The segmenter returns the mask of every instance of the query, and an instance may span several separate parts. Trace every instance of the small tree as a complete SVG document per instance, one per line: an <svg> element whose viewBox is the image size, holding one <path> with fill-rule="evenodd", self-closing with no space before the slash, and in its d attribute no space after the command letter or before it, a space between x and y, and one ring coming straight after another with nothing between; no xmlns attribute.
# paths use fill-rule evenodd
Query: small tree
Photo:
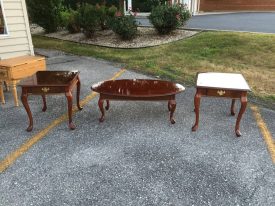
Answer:
<svg viewBox="0 0 275 206"><path fill-rule="evenodd" d="M60 23L60 13L62 6L62 0L27 0L28 9L32 22L33 22L44 28L47 33L57 31L58 27Z"/></svg>

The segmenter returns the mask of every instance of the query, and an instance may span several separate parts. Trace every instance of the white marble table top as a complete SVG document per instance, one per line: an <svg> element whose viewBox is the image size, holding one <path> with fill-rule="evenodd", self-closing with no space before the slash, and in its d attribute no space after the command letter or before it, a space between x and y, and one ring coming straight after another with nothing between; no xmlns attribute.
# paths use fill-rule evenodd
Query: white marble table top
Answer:
<svg viewBox="0 0 275 206"><path fill-rule="evenodd" d="M247 83L242 74L232 73L222 73L208 72L206 73L199 73L197 79L197 87L216 88L226 89L239 90L250 91L250 88Z"/></svg>

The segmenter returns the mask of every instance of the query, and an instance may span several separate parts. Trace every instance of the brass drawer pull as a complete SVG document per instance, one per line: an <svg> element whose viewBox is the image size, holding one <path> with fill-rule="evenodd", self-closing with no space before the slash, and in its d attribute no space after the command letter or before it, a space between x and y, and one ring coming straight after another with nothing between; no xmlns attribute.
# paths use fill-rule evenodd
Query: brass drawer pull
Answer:
<svg viewBox="0 0 275 206"><path fill-rule="evenodd" d="M219 90L218 89L217 94L219 94L219 96L223 96L226 92L223 90Z"/></svg>
<svg viewBox="0 0 275 206"><path fill-rule="evenodd" d="M51 88L43 87L41 90L45 93L47 93L50 89Z"/></svg>

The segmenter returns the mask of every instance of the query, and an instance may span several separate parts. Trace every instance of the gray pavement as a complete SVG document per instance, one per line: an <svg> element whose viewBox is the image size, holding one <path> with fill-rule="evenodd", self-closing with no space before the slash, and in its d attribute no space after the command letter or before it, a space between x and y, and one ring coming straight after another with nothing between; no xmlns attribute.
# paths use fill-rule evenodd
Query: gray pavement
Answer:
<svg viewBox="0 0 275 206"><path fill-rule="evenodd" d="M74 131L69 131L66 121L55 128L23 155L4 172L0 174L0 205L98 205L102 206L106 205L178 205L275 205L275 170L263 139L250 109L245 113L241 126L243 137L235 138L234 131L235 118L229 115L230 101L210 98L202 99L200 129L195 133L191 133L191 127L194 121L193 102L194 88L187 88L186 92L177 96L176 125L171 125L168 120L167 104L163 102L112 102L104 123L99 123L97 119L100 115L97 105L97 97L87 104L82 111L76 113L73 119L77 127ZM66 112L66 102L63 96L48 97L48 109L46 113L41 112L41 97L31 97L30 105L35 121L33 133L24 132L27 126L27 116L22 106L18 108L13 107L12 96L6 92L7 104L0 107L1 116L0 123L0 160L17 148L25 141L42 129L51 121ZM59 52L39 51L50 56L48 60L48 70L61 70L76 69L80 71L82 83L81 98L89 94L91 84L111 77L120 69L120 65L93 58L67 55ZM120 78L151 78L127 70ZM274 120L275 113L263 108L263 115L266 121Z"/></svg>
<svg viewBox="0 0 275 206"><path fill-rule="evenodd" d="M219 14L201 15L193 16L186 24L185 28L190 29L213 30L217 30L240 31L256 32L265 33L275 33L275 12L250 12L248 13L239 13ZM138 22L144 26L151 26L149 20L145 18L138 18Z"/></svg>

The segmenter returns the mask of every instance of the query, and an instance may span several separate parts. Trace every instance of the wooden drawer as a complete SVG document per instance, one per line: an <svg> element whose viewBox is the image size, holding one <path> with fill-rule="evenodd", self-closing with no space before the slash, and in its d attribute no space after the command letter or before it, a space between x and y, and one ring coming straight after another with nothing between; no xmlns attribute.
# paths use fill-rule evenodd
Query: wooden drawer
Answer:
<svg viewBox="0 0 275 206"><path fill-rule="evenodd" d="M242 93L242 91L229 90L219 89L210 89L204 88L206 89L200 89L202 90L202 94L206 96L218 97L233 98L240 98Z"/></svg>
<svg viewBox="0 0 275 206"><path fill-rule="evenodd" d="M65 88L63 87L31 87L33 88L28 88L28 93L35 94L46 94L61 93L65 93Z"/></svg>
<svg viewBox="0 0 275 206"><path fill-rule="evenodd" d="M3 70L0 66L0 79L8 79L8 71L4 69Z"/></svg>
<svg viewBox="0 0 275 206"><path fill-rule="evenodd" d="M32 62L17 66L11 68L11 79L21 79L32 75L38 71L41 71L46 70L46 65L45 60L40 60Z"/></svg>
<svg viewBox="0 0 275 206"><path fill-rule="evenodd" d="M46 64L45 59L44 57L30 56L21 56L23 57L19 57L3 60L0 61L0 70L5 71L7 72L2 72L2 77L3 75L10 80L19 80L27 77L32 75L38 71L46 70Z"/></svg>

